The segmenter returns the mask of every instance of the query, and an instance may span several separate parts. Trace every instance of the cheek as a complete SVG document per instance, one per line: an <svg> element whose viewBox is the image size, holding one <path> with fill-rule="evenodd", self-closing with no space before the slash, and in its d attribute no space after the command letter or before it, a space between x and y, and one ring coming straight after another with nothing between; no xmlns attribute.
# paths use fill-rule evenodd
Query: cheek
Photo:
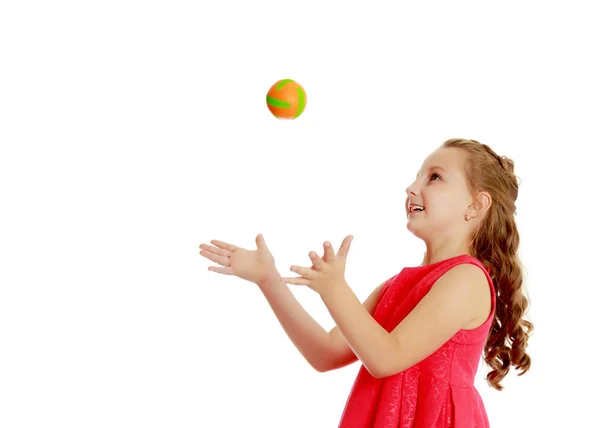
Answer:
<svg viewBox="0 0 600 428"><path fill-rule="evenodd" d="M455 198L449 197L443 197L435 200L430 203L430 214L435 216L446 217L454 217L461 212L461 204Z"/></svg>

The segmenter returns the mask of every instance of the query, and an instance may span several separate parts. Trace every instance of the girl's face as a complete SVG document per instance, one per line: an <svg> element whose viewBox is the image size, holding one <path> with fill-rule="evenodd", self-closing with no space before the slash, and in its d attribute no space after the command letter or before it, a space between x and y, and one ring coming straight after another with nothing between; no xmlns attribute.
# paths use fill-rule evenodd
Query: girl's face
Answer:
<svg viewBox="0 0 600 428"><path fill-rule="evenodd" d="M407 217L407 228L414 234L422 239L439 238L443 239L452 235L464 227L465 221L464 217L472 200L463 170L464 154L459 148L439 148L426 158L413 183L406 189L407 195L405 206ZM415 204L425 207L423 211L411 211L409 204Z"/></svg>

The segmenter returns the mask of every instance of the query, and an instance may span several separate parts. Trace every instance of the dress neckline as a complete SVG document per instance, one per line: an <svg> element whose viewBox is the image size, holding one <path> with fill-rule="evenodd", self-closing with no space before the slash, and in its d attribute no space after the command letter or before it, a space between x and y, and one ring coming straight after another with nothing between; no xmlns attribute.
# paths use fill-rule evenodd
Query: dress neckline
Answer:
<svg viewBox="0 0 600 428"><path fill-rule="evenodd" d="M405 267L404 269L408 269L411 270L428 268L436 266L449 261L463 257L474 257L469 254L462 254L441 260L437 262L426 265L414 266Z"/></svg>

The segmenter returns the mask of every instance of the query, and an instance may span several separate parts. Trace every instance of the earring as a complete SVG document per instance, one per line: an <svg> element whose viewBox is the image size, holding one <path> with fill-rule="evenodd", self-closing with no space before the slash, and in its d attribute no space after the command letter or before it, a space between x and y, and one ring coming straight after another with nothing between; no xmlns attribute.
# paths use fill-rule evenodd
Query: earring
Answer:
<svg viewBox="0 0 600 428"><path fill-rule="evenodd" d="M465 216L465 220L468 221L470 221L471 217L467 214Z"/></svg>

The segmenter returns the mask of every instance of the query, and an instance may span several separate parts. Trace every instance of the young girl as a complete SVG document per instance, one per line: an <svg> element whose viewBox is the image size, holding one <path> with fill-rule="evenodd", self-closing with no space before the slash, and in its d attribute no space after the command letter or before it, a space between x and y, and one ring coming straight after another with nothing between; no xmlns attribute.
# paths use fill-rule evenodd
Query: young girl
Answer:
<svg viewBox="0 0 600 428"><path fill-rule="evenodd" d="M425 242L426 252L421 266L404 268L398 274L379 285L361 305L344 279L345 264L352 237L346 237L337 255L326 241L322 258L311 251L312 268L291 266L301 277L282 278L275 267L273 258L261 234L256 237L257 250L250 251L219 241L211 241L216 247L200 244L200 254L225 267L209 267L210 271L237 276L258 285L290 339L310 364L320 372L337 369L358 360L362 362L338 427L400 427L421 428L444 427L489 427L488 417L474 381L482 351L491 370L487 376L488 383L498 391L511 365L525 373L530 367L530 358L525 351L534 325L522 318L529 303L523 294L522 271L518 256L519 236L514 219L518 185L512 160L498 155L486 145L473 140L450 139L426 158L414 181L406 190L407 229ZM286 284L307 285L319 293L337 325L328 333L298 303Z"/></svg>

